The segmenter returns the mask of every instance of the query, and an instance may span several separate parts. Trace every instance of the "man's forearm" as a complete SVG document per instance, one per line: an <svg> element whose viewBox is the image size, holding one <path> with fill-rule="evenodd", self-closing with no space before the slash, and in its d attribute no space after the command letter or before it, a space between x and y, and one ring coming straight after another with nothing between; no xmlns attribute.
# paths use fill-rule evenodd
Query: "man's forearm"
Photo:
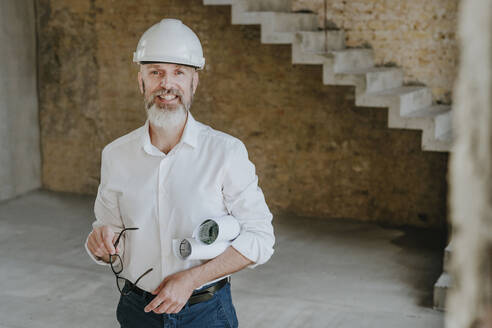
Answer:
<svg viewBox="0 0 492 328"><path fill-rule="evenodd" d="M158 295L144 308L145 312L153 311L156 313L176 313L180 311L190 297L193 291L208 282L232 273L237 272L253 262L245 257L231 246L227 248L225 252L213 259L201 265L167 276L161 283L151 294Z"/></svg>
<svg viewBox="0 0 492 328"><path fill-rule="evenodd" d="M197 288L208 282L229 274L239 271L249 265L254 263L231 246L230 245L222 254L211 260L201 265L188 269L194 282L195 288Z"/></svg>

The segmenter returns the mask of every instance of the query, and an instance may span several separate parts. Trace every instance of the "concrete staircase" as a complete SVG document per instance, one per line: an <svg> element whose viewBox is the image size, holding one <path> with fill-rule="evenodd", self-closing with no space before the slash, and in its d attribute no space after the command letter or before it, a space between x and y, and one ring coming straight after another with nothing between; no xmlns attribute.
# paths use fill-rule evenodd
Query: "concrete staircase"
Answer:
<svg viewBox="0 0 492 328"><path fill-rule="evenodd" d="M450 242L446 248L444 254L443 268L443 272L434 286L434 295L433 293L434 301L433 299L434 308L440 310L445 310L445 303L447 290L451 287L452 283L451 277L449 273L450 265L450 261L452 249L452 242Z"/></svg>
<svg viewBox="0 0 492 328"><path fill-rule="evenodd" d="M320 30L317 14L291 12L291 0L203 0L205 5L231 5L232 17L232 24L250 24L261 25L261 42L267 44L292 44L292 64L323 65L323 84L355 86L356 106L379 107L388 108L388 124L390 128L398 128L422 130L422 149L426 151L450 151L452 142L451 119L452 109L448 106L433 104L431 90L425 86L404 86L403 81L403 71L396 67L375 67L372 50L365 48L346 48L344 30Z"/></svg>

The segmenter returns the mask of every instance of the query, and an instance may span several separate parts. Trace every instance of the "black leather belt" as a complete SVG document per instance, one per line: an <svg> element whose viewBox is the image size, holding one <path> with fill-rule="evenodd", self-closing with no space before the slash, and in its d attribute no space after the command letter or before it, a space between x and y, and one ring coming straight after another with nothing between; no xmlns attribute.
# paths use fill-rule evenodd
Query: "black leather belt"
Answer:
<svg viewBox="0 0 492 328"><path fill-rule="evenodd" d="M188 301L188 304L191 305L206 301L212 298L215 293L216 292L225 286L228 281L230 281L229 277L227 277L217 282L213 285L205 289L200 290L198 291L194 291Z"/></svg>
<svg viewBox="0 0 492 328"><path fill-rule="evenodd" d="M188 304L191 305L206 301L212 298L215 293L226 285L226 283L230 281L230 277L227 277L215 283L212 286L193 292L188 301ZM151 298L155 297L152 294L134 285L132 286L127 280L125 283L127 288L132 289L132 293L133 292L140 296L145 296Z"/></svg>

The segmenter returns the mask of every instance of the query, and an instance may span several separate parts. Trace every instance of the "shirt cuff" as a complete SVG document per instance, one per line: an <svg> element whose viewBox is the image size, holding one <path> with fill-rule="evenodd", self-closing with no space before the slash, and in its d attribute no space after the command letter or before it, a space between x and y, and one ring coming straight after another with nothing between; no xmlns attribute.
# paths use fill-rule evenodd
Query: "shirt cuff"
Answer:
<svg viewBox="0 0 492 328"><path fill-rule="evenodd" d="M248 232L243 232L232 242L231 246L244 256L254 263L249 265L248 264L248 268L253 268L266 262L267 262L273 253L273 249L261 249L257 238Z"/></svg>
<svg viewBox="0 0 492 328"><path fill-rule="evenodd" d="M87 244L88 242L88 238L89 238L88 236L84 245L86 251L91 259L96 263L100 265L107 266L111 264L105 262L101 260L99 260L92 254L88 248Z"/></svg>

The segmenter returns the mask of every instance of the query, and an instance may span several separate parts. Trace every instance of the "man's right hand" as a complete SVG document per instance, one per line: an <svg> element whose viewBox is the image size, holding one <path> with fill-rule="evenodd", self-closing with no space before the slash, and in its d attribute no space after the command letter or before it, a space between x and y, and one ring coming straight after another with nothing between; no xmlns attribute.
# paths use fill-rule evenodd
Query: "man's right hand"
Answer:
<svg viewBox="0 0 492 328"><path fill-rule="evenodd" d="M93 229L88 238L87 246L89 250L95 257L108 263L110 263L109 256L119 252L119 249L115 249L114 244L118 236L109 226L102 226Z"/></svg>

